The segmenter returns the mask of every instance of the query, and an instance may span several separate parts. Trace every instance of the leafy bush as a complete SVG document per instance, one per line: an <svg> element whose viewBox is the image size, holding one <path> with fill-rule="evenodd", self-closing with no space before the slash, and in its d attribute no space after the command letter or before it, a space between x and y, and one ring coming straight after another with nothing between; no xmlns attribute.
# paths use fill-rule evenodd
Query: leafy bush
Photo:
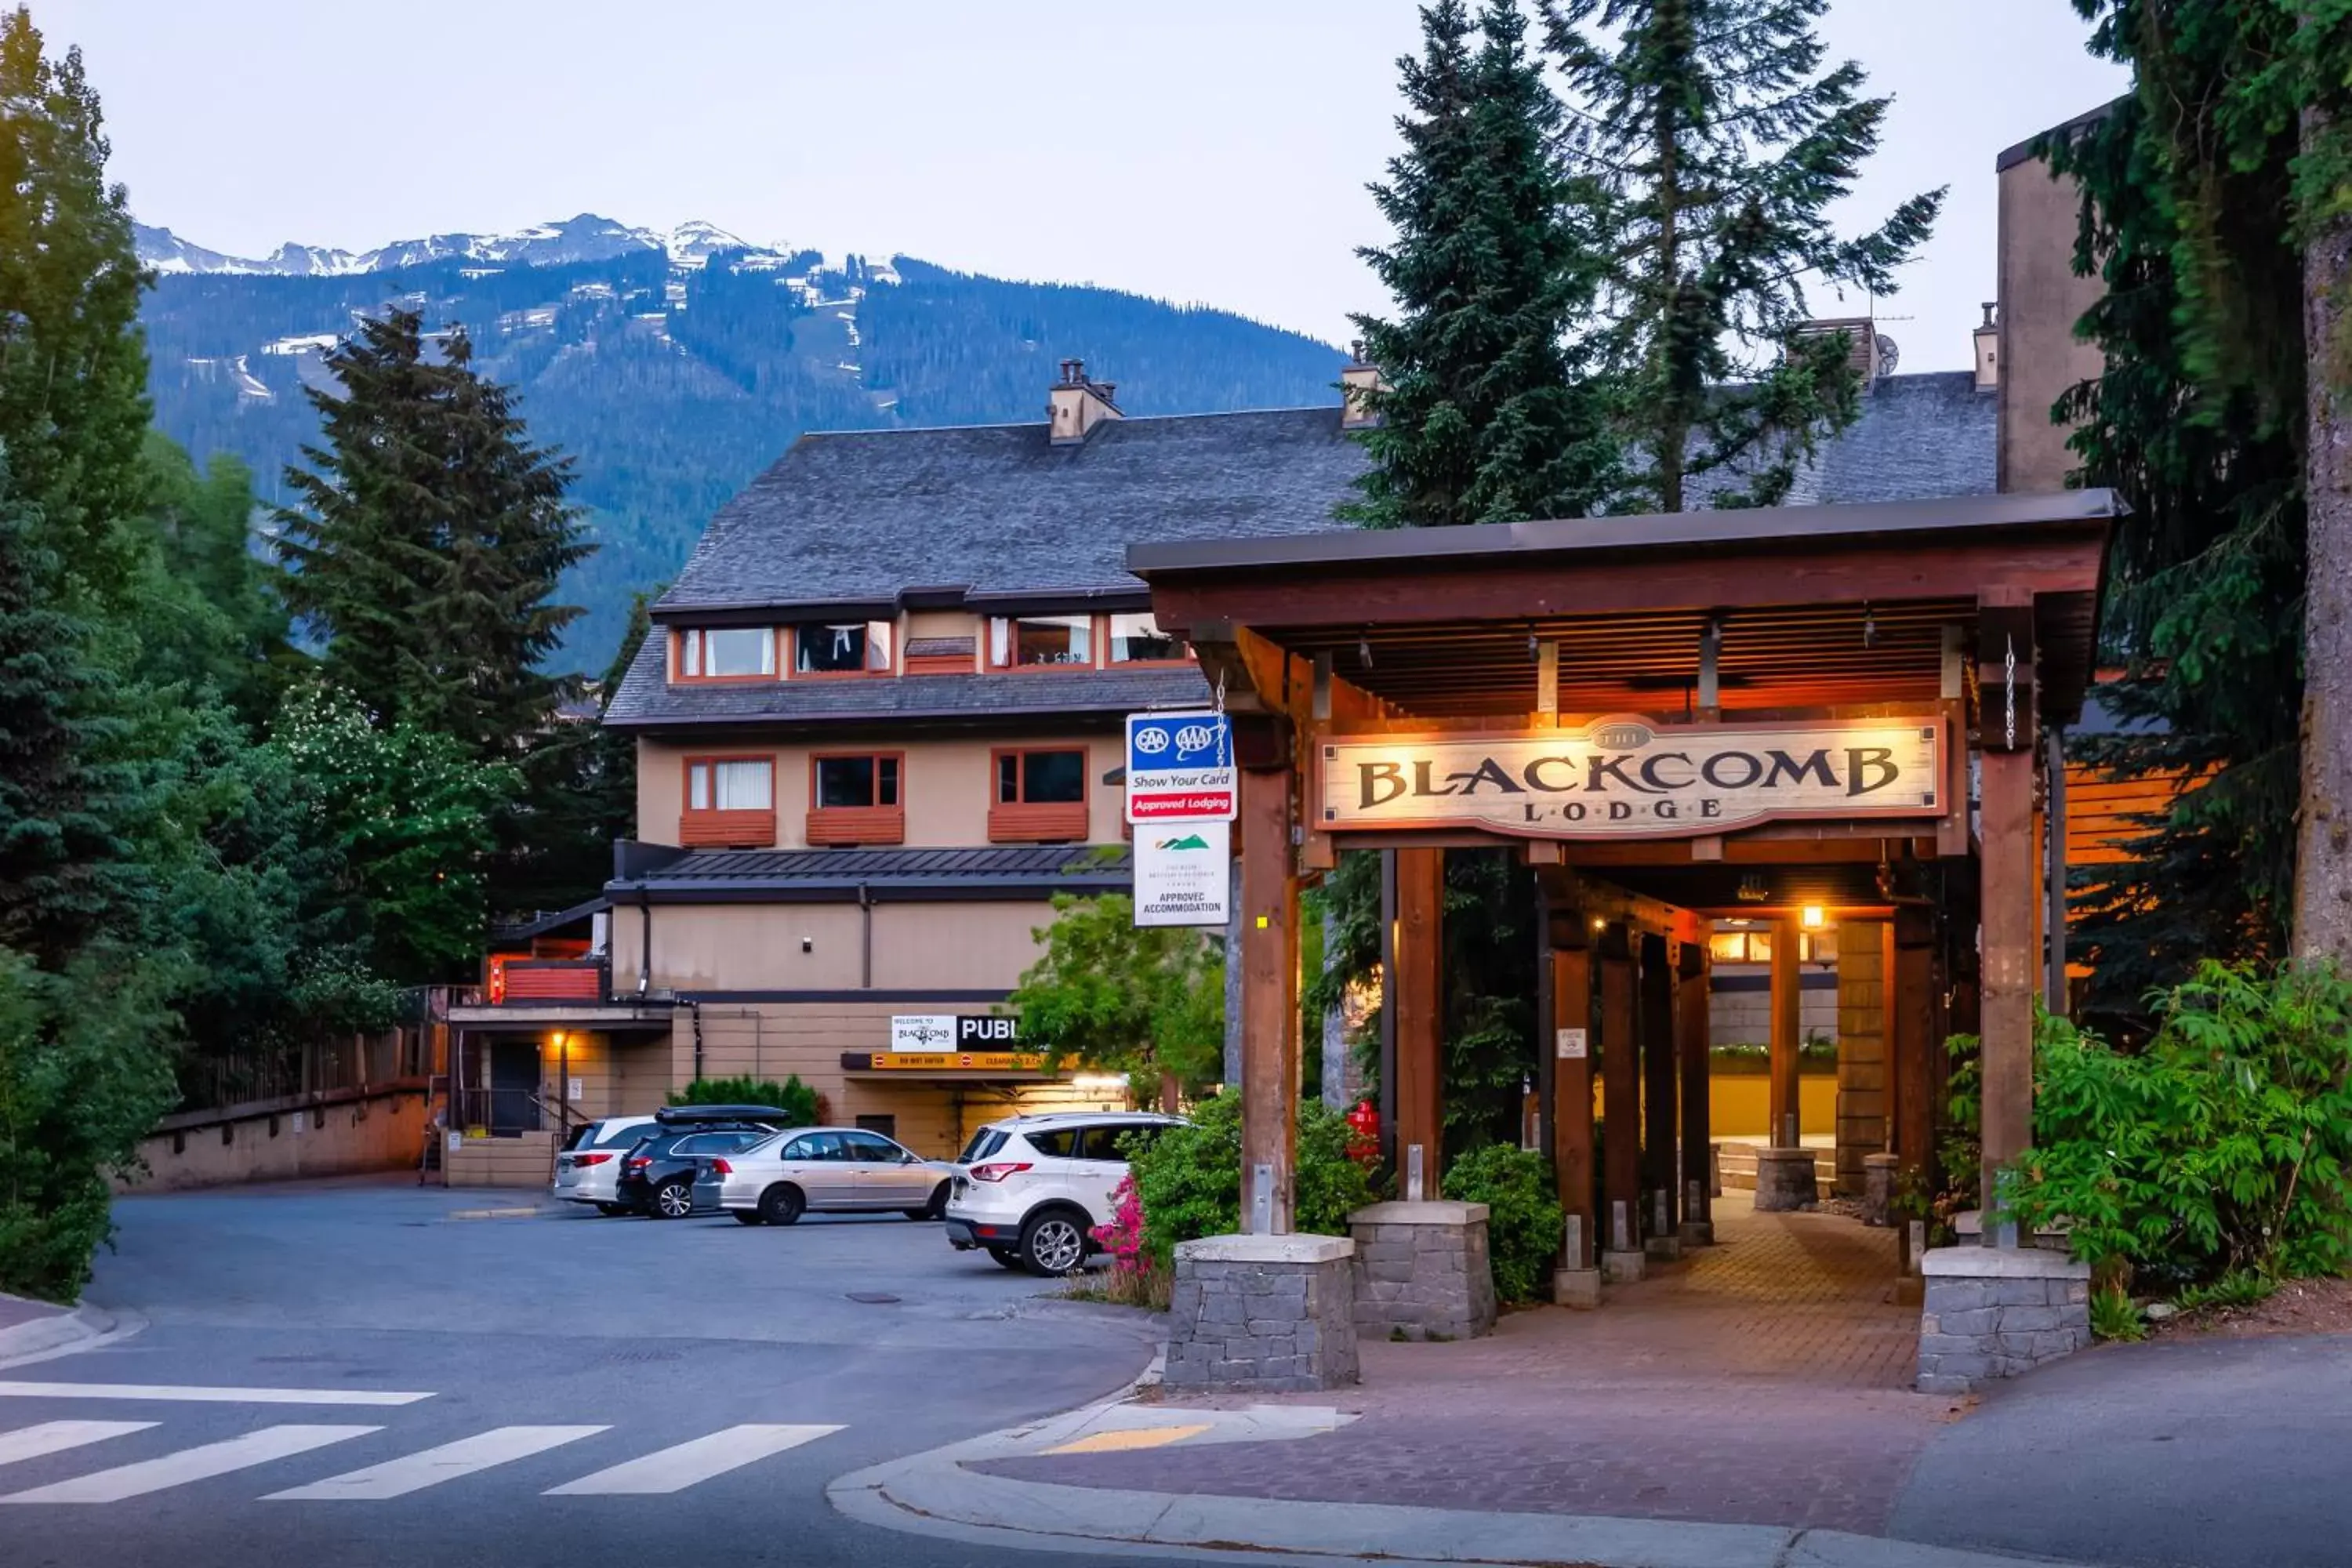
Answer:
<svg viewBox="0 0 2352 1568"><path fill-rule="evenodd" d="M2146 1331L2140 1311L2126 1291L2116 1286L2109 1286L2094 1292L2089 1302L2090 1326L2095 1335L2103 1340L2124 1342L2138 1341L2145 1337Z"/></svg>
<svg viewBox="0 0 2352 1568"><path fill-rule="evenodd" d="M2289 965L2266 973L2206 962L2189 982L2156 999L2158 1026L2143 1051L2129 1054L2054 1019L2038 1029L2034 1144L2006 1188L2007 1205L2021 1224L2066 1226L2075 1254L2116 1279L2127 1270L2172 1287L2251 1280L2342 1272L2352 1259L2352 984L2332 967Z"/></svg>
<svg viewBox="0 0 2352 1568"><path fill-rule="evenodd" d="M772 1107L789 1112L789 1120L796 1124L814 1123L821 1120L817 1095L794 1074L782 1083L743 1077L696 1079L672 1097L672 1103L682 1105L752 1105Z"/></svg>
<svg viewBox="0 0 2352 1568"><path fill-rule="evenodd" d="M1160 1268L1171 1267L1177 1242L1240 1231L1241 1148L1240 1094L1228 1091L1202 1101L1189 1125L1166 1129L1129 1151L1130 1167L1142 1208L1145 1251ZM1350 1131L1343 1118L1317 1100L1307 1100L1298 1112L1294 1229L1301 1233L1346 1236L1348 1213L1374 1200L1368 1175L1348 1154Z"/></svg>
<svg viewBox="0 0 2352 1568"><path fill-rule="evenodd" d="M1509 1302L1535 1300L1559 1249L1564 1213L1555 1195L1552 1171L1539 1154L1505 1144L1490 1144L1474 1151L1453 1163L1444 1173L1442 1190L1445 1198L1487 1205L1490 1267L1497 1296Z"/></svg>

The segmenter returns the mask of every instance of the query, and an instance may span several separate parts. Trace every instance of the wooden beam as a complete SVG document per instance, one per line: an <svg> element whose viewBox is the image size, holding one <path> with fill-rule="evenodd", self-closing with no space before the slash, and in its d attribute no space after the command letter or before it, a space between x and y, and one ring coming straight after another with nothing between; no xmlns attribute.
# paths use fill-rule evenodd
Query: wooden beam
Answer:
<svg viewBox="0 0 2352 1568"><path fill-rule="evenodd" d="M1802 1130L1800 1110L1800 1050L1801 1044L1801 971L1799 958L1801 936L1797 921L1782 916L1771 923L1768 1142L1775 1146L1792 1147L1798 1145Z"/></svg>
<svg viewBox="0 0 2352 1568"><path fill-rule="evenodd" d="M1888 924L1890 952L1886 984L1887 1026L1893 1108L1893 1147L1908 1179L1922 1194L1935 1190L1937 1107L1942 1093L1934 1070L1937 1000L1934 981L1936 931L1930 912L1914 906L1900 908Z"/></svg>
<svg viewBox="0 0 2352 1568"><path fill-rule="evenodd" d="M1246 826L1242 858L1242 1225L1244 1230L1289 1234L1295 1214L1296 1100L1298 1090L1298 883L1293 872L1290 837L1293 774L1287 770L1244 771L1240 776L1239 814Z"/></svg>
<svg viewBox="0 0 2352 1568"><path fill-rule="evenodd" d="M1641 1119L1634 964L1623 926L1612 926L1604 933L1600 956L1600 1040L1602 1081L1604 1179L1601 1246L1609 1251L1640 1251Z"/></svg>
<svg viewBox="0 0 2352 1568"><path fill-rule="evenodd" d="M1995 1210L1995 1182L2000 1167L2017 1159L2032 1141L2033 1004L2038 956L2032 948L2038 889L2033 851L2032 792L2036 752L2030 746L2011 751L1988 749L1980 754L1980 1031L1983 1087L1983 1178L1980 1197L1988 1216Z"/></svg>
<svg viewBox="0 0 2352 1568"><path fill-rule="evenodd" d="M1683 1223L1686 1236L1696 1226L1696 1239L1711 1240L1710 1025L1710 953L1704 937L1680 943L1675 1001L1675 1026L1680 1077L1680 1172Z"/></svg>
<svg viewBox="0 0 2352 1568"><path fill-rule="evenodd" d="M1601 1237L1594 1167L1594 1076L1591 954L1588 947L1553 948L1551 955L1554 1151L1559 1198L1566 1216L1575 1221L1573 1247L1563 1254L1561 1267L1574 1270L1596 1268Z"/></svg>
<svg viewBox="0 0 2352 1568"><path fill-rule="evenodd" d="M1645 1208L1643 1215L1652 1236L1672 1237L1677 1234L1679 1172L1675 1151L1677 1133L1677 1042L1674 1025L1675 966L1666 937L1649 933L1641 941L1639 974L1643 1126L1642 1173Z"/></svg>
<svg viewBox="0 0 2352 1568"><path fill-rule="evenodd" d="M1400 849L1396 854L1395 984L1396 988L1397 1187L1401 1197L1437 1198L1442 1161L1444 971L1443 953L1444 854L1433 849ZM1420 1190L1413 1191L1413 1149L1420 1148Z"/></svg>

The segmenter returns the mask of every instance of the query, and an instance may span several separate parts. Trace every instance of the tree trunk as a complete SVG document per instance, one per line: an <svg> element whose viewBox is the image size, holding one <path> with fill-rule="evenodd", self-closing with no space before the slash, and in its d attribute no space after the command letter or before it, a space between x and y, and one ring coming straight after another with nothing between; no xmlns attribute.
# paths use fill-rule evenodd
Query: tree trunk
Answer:
<svg viewBox="0 0 2352 1568"><path fill-rule="evenodd" d="M2339 219L2308 246L2305 257L2305 334L2308 384L2305 695L2302 723L2301 793L2293 947L2300 958L2332 958L2352 967L2352 392L2345 374L2352 289L2352 219ZM2306 149L2315 143L2327 122L2320 110L2305 110L2301 132Z"/></svg>

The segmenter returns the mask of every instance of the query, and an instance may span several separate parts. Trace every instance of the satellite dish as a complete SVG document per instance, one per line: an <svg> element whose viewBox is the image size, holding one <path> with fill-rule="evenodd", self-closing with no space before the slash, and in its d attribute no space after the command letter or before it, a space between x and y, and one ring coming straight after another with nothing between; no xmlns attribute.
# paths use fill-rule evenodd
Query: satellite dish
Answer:
<svg viewBox="0 0 2352 1568"><path fill-rule="evenodd" d="M1892 375L1899 363L1899 350L1895 339L1880 333L1875 340L1876 374L1880 376Z"/></svg>

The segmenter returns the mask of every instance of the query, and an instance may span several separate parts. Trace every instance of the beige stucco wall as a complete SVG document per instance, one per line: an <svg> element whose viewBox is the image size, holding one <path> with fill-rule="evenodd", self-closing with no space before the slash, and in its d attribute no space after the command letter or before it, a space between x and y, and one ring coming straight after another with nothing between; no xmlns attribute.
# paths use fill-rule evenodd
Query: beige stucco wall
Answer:
<svg viewBox="0 0 2352 1568"><path fill-rule="evenodd" d="M638 839L653 844L677 844L685 759L689 754L768 755L776 759L777 847L803 848L810 789L810 757L816 752L900 751L906 755L901 791L907 812L905 842L909 846L972 847L987 845L987 813L993 795L992 755L1002 747L1082 746L1087 749L1090 843L1118 842L1123 835L1123 792L1101 783L1104 773L1121 764L1121 742L1118 734L1085 736L1063 731L1008 740L869 740L816 744L702 742L688 745L642 740L638 746ZM1042 672L1024 679L1072 679L1084 677Z"/></svg>
<svg viewBox="0 0 2352 1568"><path fill-rule="evenodd" d="M864 923L868 914L854 903L654 905L651 988L680 992L851 990L866 987ZM1010 990L1038 955L1033 931L1051 920L1051 908L1042 900L1000 902L876 903L872 910L872 988L886 990ZM617 994L635 992L643 951L641 910L624 901L614 911L614 982Z"/></svg>
<svg viewBox="0 0 2352 1568"><path fill-rule="evenodd" d="M2050 409L2069 386L2100 373L2103 362L2096 349L2074 340L2074 324L2102 293L2098 279L2077 277L2071 268L2080 199L2074 181L2053 179L2046 164L2029 158L1998 173L2000 487L2002 491L2043 492L2061 490L2076 461L2065 447L2066 430L2050 422Z"/></svg>
<svg viewBox="0 0 2352 1568"><path fill-rule="evenodd" d="M303 1109L299 1126L293 1110L246 1117L226 1122L230 1142L223 1142L221 1122L149 1136L137 1145L141 1169L112 1183L117 1192L161 1192L270 1180L415 1168L423 1152L425 1095L421 1088L388 1090L362 1099Z"/></svg>

